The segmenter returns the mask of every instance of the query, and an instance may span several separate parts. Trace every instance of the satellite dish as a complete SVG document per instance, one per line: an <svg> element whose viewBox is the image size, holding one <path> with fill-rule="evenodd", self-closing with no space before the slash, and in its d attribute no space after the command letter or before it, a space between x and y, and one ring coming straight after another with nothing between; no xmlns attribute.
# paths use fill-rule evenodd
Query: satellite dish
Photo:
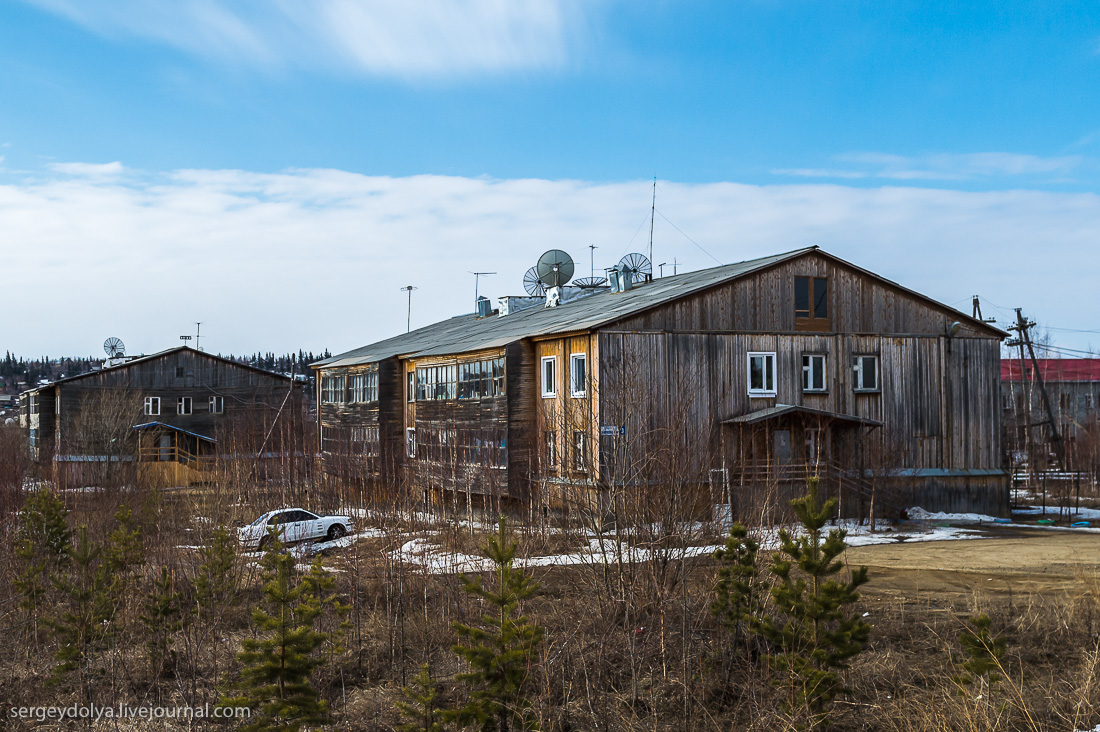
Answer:
<svg viewBox="0 0 1100 732"><path fill-rule="evenodd" d="M583 289L592 289L604 286L607 284L607 279L603 277L591 277L587 278L583 278L573 281L573 285Z"/></svg>
<svg viewBox="0 0 1100 732"><path fill-rule="evenodd" d="M109 358L117 358L125 355L125 346L121 339L114 337L110 337L104 342L103 347L105 352Z"/></svg>
<svg viewBox="0 0 1100 732"><path fill-rule="evenodd" d="M572 259L566 252L557 249L545 252L539 259L535 268L539 279L546 288L564 286L572 277L574 270L574 263Z"/></svg>
<svg viewBox="0 0 1100 732"><path fill-rule="evenodd" d="M961 322L957 321L951 323L948 330L948 336L952 337L956 336L959 332L961 328Z"/></svg>
<svg viewBox="0 0 1100 732"><path fill-rule="evenodd" d="M645 255L638 253L630 253L623 257L619 262L619 267L624 267L631 272L632 280L636 282L644 280L648 280L652 278L652 265L649 259Z"/></svg>
<svg viewBox="0 0 1100 732"><path fill-rule="evenodd" d="M540 297L545 294L546 287L539 278L536 266L531 268L525 274L523 280L525 291L531 296Z"/></svg>

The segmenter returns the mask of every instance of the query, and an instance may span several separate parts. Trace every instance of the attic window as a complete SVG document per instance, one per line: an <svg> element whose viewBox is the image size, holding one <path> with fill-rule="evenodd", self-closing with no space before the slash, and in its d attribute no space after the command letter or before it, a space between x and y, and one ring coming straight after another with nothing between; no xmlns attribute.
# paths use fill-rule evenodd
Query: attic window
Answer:
<svg viewBox="0 0 1100 732"><path fill-rule="evenodd" d="M829 309L828 279L824 277L817 277L799 276L795 278L795 324L797 330L828 330L830 326Z"/></svg>

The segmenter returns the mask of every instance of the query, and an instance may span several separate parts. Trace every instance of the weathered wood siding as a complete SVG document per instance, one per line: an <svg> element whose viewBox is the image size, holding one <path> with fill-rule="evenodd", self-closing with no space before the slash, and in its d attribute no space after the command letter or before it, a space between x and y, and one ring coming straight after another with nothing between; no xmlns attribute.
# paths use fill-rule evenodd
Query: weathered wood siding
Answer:
<svg viewBox="0 0 1100 732"><path fill-rule="evenodd" d="M506 368L505 372L507 407L508 493L514 497L526 497L531 495L533 477L537 468L538 436L535 417L538 394L538 371L534 355L535 349L530 341L523 341L510 345L506 350Z"/></svg>
<svg viewBox="0 0 1100 732"><path fill-rule="evenodd" d="M719 442L721 421L780 404L799 405L883 422L881 440L895 452L897 468L997 469L1001 464L999 402L998 341L994 339L834 335L676 334L604 331L600 339L600 412L606 424L627 424L628 435L666 431L680 436L685 448L712 457ZM748 352L776 352L776 396L751 398L748 393ZM851 363L855 354L878 354L881 368L881 390L866 394L854 391ZM802 357L806 353L825 354L827 393L806 393L801 389Z"/></svg>
<svg viewBox="0 0 1100 732"><path fill-rule="evenodd" d="M911 334L942 335L960 316L949 308L937 306L848 266L843 265L817 253L812 252L768 269L623 319L610 326L617 330L655 330L688 332L711 331L764 332L778 333L799 331L794 312L795 276L826 277L829 282L829 309L832 332L879 334ZM997 337L992 331L964 322L958 335Z"/></svg>
<svg viewBox="0 0 1100 732"><path fill-rule="evenodd" d="M160 415L142 415L139 405L138 420L149 422L156 421L213 438L227 425L244 418L261 423L270 421L286 401L284 412L289 414L302 408L302 384L294 384L286 377L234 363L188 349L168 353L161 357L136 362L85 375L78 379L60 382L53 387L59 396L60 418L56 427L62 450L74 418L86 402L97 394L108 392L141 400L145 397L160 397ZM192 397L191 415L177 414L178 397ZM213 395L223 397L224 413L211 413L209 399Z"/></svg>

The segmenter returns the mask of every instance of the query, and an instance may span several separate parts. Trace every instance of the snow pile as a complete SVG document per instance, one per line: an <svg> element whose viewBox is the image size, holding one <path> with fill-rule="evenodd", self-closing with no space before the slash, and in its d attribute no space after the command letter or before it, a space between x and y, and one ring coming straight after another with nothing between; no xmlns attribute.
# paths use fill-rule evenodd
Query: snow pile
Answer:
<svg viewBox="0 0 1100 732"><path fill-rule="evenodd" d="M995 518L988 515L973 513L963 513L929 512L920 507L913 507L906 510L909 520L924 521L939 521L957 523L995 523Z"/></svg>

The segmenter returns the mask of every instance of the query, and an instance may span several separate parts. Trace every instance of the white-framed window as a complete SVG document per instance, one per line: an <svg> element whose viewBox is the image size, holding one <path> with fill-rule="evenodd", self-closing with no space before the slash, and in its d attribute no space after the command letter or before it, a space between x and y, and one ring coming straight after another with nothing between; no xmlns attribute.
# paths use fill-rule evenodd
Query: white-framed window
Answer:
<svg viewBox="0 0 1100 732"><path fill-rule="evenodd" d="M417 447L416 428L406 428L406 453L408 458L415 458L417 453Z"/></svg>
<svg viewBox="0 0 1100 732"><path fill-rule="evenodd" d="M224 414L224 398L221 396L210 396L208 401L209 407L209 412L212 414Z"/></svg>
<svg viewBox="0 0 1100 732"><path fill-rule="evenodd" d="M160 416L160 405L161 401L160 397L150 396L144 397L144 414L148 416Z"/></svg>
<svg viewBox="0 0 1100 732"><path fill-rule="evenodd" d="M748 374L748 395L754 397L770 397L776 395L776 352L751 352L747 354Z"/></svg>
<svg viewBox="0 0 1100 732"><path fill-rule="evenodd" d="M587 376L587 362L585 353L575 353L570 355L570 391L572 397L584 397L586 394Z"/></svg>
<svg viewBox="0 0 1100 732"><path fill-rule="evenodd" d="M407 371L406 402L411 403L416 401L416 375L415 371Z"/></svg>
<svg viewBox="0 0 1100 732"><path fill-rule="evenodd" d="M193 403L192 397L187 396L177 397L177 415L191 415Z"/></svg>
<svg viewBox="0 0 1100 732"><path fill-rule="evenodd" d="M575 471L584 472L587 470L588 460L588 450L587 433L583 431L573 431L573 467Z"/></svg>
<svg viewBox="0 0 1100 732"><path fill-rule="evenodd" d="M822 354L803 354L802 359L802 391L807 392L827 392L826 379L826 356Z"/></svg>
<svg viewBox="0 0 1100 732"><path fill-rule="evenodd" d="M552 430L545 433L545 440L546 460L547 468L552 470L557 468L558 464L557 449L557 432Z"/></svg>
<svg viewBox="0 0 1100 732"><path fill-rule="evenodd" d="M547 398L556 396L556 356L548 356L541 359L542 389L542 397Z"/></svg>
<svg viewBox="0 0 1100 732"><path fill-rule="evenodd" d="M855 355L853 359L853 385L855 391L876 392L880 390L879 357L875 355Z"/></svg>

